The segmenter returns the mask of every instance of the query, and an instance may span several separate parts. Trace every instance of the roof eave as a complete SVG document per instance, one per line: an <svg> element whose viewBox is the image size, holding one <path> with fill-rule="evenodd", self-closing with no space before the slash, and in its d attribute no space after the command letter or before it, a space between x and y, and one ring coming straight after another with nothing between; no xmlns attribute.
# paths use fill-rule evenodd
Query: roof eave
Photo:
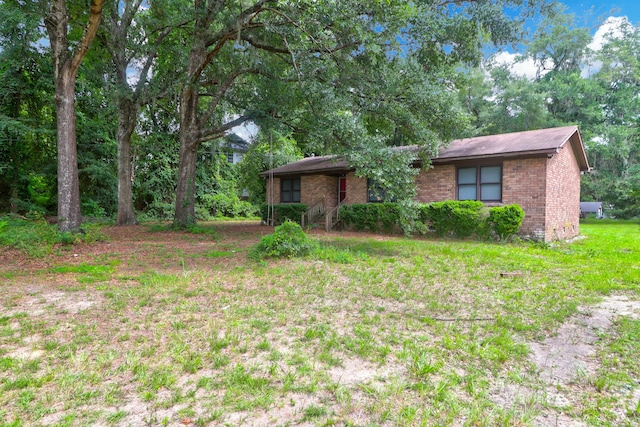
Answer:
<svg viewBox="0 0 640 427"><path fill-rule="evenodd" d="M491 158L489 159L504 158L527 157L535 157L558 153L558 149L554 148L553 149L535 150L511 152L507 153L485 154L470 156L444 157L445 158L436 157L431 160L432 163L448 163Z"/></svg>

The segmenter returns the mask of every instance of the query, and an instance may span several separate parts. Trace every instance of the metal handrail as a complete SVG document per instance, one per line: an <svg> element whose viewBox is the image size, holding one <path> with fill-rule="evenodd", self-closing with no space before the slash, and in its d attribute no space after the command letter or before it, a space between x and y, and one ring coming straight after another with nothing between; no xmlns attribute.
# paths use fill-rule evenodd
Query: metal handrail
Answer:
<svg viewBox="0 0 640 427"><path fill-rule="evenodd" d="M314 205L301 215L301 225L303 228L308 225L313 223L320 217L325 214L324 200L315 203Z"/></svg>

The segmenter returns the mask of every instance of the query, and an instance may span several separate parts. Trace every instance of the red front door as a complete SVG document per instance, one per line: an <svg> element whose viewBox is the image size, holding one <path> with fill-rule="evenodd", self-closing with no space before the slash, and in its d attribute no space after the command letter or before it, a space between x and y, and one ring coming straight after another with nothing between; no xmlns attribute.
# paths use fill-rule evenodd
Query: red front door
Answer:
<svg viewBox="0 0 640 427"><path fill-rule="evenodd" d="M339 177L338 186L338 204L342 203L345 200L346 196L346 177Z"/></svg>

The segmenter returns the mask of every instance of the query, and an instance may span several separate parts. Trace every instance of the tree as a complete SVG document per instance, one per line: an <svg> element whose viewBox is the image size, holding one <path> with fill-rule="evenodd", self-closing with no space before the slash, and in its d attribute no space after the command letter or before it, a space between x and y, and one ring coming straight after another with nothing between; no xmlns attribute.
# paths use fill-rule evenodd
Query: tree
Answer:
<svg viewBox="0 0 640 427"><path fill-rule="evenodd" d="M108 4L109 17L105 20L104 31L99 34L99 39L106 48L112 60L115 85L114 93L118 109L117 150L118 168L117 225L132 225L137 222L133 205L133 170L131 158L131 141L136 125L141 106L149 102L157 95L159 88L152 88L149 79L153 79L154 74L150 72L159 48L176 24L172 23L165 12L159 19L157 13L171 8L170 4L159 0L147 2L147 8L141 13L142 0L111 0ZM131 76L131 69L135 69L135 75Z"/></svg>
<svg viewBox="0 0 640 427"><path fill-rule="evenodd" d="M97 32L101 17L104 0L91 0L84 32L76 44L69 39L70 29L79 23L72 19L67 8L66 0L51 0L44 21L49 37L51 53L54 70L55 100L57 125L58 169L58 230L64 232L68 231L78 232L82 223L78 174L76 135L76 121L74 100L76 79L78 70Z"/></svg>
<svg viewBox="0 0 640 427"><path fill-rule="evenodd" d="M611 34L596 57L603 63L600 71L593 77L603 89L604 95L602 99L604 120L594 133L599 137L591 140L587 148L591 163L595 170L591 184L596 186L589 188L596 194L602 195L603 199L613 204L619 217L630 217L640 214L640 119L635 112L640 110L640 100L637 95L640 88L640 30L626 21L617 28L617 34Z"/></svg>
<svg viewBox="0 0 640 427"><path fill-rule="evenodd" d="M44 54L37 49L35 43L41 37L38 19L33 15L25 12L17 1L5 1L0 6L0 91L2 95L0 102L0 209L23 213L43 214L52 205L55 188L55 170L48 170L49 159L55 157L55 149L51 134L53 127L51 110L47 101L52 98L52 70Z"/></svg>
<svg viewBox="0 0 640 427"><path fill-rule="evenodd" d="M193 23L187 35L190 44L181 92L180 123L180 150L174 223L184 227L195 220L195 187L198 145L205 141L223 136L229 129L248 120L278 120L290 127L298 141L308 150L365 154L348 160L359 168L386 154L387 146L400 142L418 142L430 152L465 126L466 121L455 102L450 75L461 62L479 61L483 41L501 42L517 40L521 21L509 18L501 9L506 5L523 5L521 1L416 2L408 4L404 1L350 0L338 2L255 0L251 2L203 0L194 0L192 9ZM404 164L403 171L409 173L411 160L406 155L393 157L395 166ZM526 2L525 12L531 12L537 2ZM403 183L385 182L400 192Z"/></svg>

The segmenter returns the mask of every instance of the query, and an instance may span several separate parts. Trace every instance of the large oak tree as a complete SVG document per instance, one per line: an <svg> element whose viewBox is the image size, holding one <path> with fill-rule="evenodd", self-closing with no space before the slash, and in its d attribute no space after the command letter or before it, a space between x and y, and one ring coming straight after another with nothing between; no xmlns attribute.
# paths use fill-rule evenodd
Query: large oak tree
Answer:
<svg viewBox="0 0 640 427"><path fill-rule="evenodd" d="M101 17L104 0L91 0L88 12L79 15L87 18L80 23L72 19L65 0L50 0L44 21L49 36L51 55L54 68L55 99L57 127L58 167L58 229L63 232L79 232L82 222L78 173L76 134L75 87L78 70L97 32ZM69 39L69 32L79 26L84 29L78 41Z"/></svg>

